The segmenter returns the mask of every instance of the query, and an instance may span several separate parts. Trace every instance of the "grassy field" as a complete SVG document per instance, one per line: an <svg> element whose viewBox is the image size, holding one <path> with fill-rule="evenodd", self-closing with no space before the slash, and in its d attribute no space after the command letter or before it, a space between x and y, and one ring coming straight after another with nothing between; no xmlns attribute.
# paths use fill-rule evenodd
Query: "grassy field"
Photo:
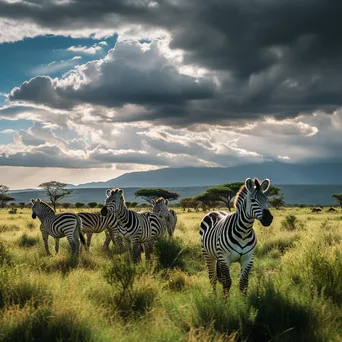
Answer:
<svg viewBox="0 0 342 342"><path fill-rule="evenodd" d="M309 209L287 208L273 211L275 218L271 227L265 228L256 222L255 227L258 243L247 297L242 297L238 290L239 266L234 264L231 271L233 283L229 298L224 300L220 285L216 296L212 295L199 243L199 223L204 213L178 213L178 223L173 241L161 241L157 245L153 262L149 265L145 262L135 267L128 262L126 254L120 255L113 249L105 252L102 248L104 234L94 235L90 254L83 253L78 263L71 260L69 247L65 239L61 240L60 255L51 257L46 256L39 229L39 220L31 220L31 210L24 209L13 215L8 214L8 209L0 212L0 341L232 341L342 341L342 211L312 214ZM53 252L53 242L50 237L50 247Z"/></svg>

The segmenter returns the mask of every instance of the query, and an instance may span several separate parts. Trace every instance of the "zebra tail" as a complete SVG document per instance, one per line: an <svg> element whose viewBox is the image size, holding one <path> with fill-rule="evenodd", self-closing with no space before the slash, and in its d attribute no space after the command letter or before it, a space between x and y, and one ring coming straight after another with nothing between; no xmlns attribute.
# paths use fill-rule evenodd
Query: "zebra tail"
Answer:
<svg viewBox="0 0 342 342"><path fill-rule="evenodd" d="M81 219L77 214L76 218L77 216L77 225L79 233L80 240L83 245L86 246L86 243L85 238L82 231L82 221Z"/></svg>

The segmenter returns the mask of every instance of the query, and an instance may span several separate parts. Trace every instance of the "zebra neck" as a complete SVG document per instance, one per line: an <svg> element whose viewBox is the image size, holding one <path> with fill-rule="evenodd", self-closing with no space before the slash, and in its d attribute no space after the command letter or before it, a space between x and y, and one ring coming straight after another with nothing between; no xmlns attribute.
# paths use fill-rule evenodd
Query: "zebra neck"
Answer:
<svg viewBox="0 0 342 342"><path fill-rule="evenodd" d="M237 225L242 234L244 234L248 235L253 228L253 226L255 218L248 215L246 209L246 202L244 201L241 206L240 206L236 212L237 218Z"/></svg>
<svg viewBox="0 0 342 342"><path fill-rule="evenodd" d="M41 222L42 222L47 219L54 217L55 213L52 211L47 211L40 214L37 214L38 217Z"/></svg>
<svg viewBox="0 0 342 342"><path fill-rule="evenodd" d="M117 215L118 221L119 221L121 225L126 225L129 221L129 213L130 211L124 206L126 205L122 205L121 209L119 210Z"/></svg>

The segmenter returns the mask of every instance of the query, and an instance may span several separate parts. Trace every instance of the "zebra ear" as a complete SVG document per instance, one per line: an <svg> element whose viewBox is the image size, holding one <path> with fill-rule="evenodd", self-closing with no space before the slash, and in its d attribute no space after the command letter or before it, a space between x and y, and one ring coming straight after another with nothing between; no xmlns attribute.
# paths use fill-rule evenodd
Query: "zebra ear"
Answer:
<svg viewBox="0 0 342 342"><path fill-rule="evenodd" d="M107 189L106 192L107 197L109 197L111 194L111 189Z"/></svg>
<svg viewBox="0 0 342 342"><path fill-rule="evenodd" d="M151 199L151 203L153 207L156 203L155 199Z"/></svg>
<svg viewBox="0 0 342 342"><path fill-rule="evenodd" d="M168 205L169 201L166 199L164 200L166 207Z"/></svg>
<svg viewBox="0 0 342 342"><path fill-rule="evenodd" d="M254 187L254 183L252 179L248 178L247 178L245 182L245 187L246 185L247 190L251 192L252 191Z"/></svg>
<svg viewBox="0 0 342 342"><path fill-rule="evenodd" d="M41 201L38 197L36 201L36 202L41 203Z"/></svg>
<svg viewBox="0 0 342 342"><path fill-rule="evenodd" d="M268 179L266 179L261 183L260 188L263 193L265 193L269 190L270 186L270 180Z"/></svg>
<svg viewBox="0 0 342 342"><path fill-rule="evenodd" d="M33 198L31 198L30 201L33 205L35 204L36 200Z"/></svg>

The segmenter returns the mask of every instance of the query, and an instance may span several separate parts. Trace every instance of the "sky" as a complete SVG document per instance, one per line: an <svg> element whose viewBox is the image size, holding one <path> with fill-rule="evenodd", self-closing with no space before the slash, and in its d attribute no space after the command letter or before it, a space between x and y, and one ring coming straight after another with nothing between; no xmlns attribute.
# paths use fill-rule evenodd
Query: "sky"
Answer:
<svg viewBox="0 0 342 342"><path fill-rule="evenodd" d="M274 161L288 163L342 162L342 74L342 42L339 36L341 30L342 2L335 0L272 1L268 0L159 0L107 0L103 1L81 0L0 0L0 183L8 185L11 189L34 188L44 181L55 180L75 184L112 179L126 172L150 170L168 167L225 167Z"/></svg>

